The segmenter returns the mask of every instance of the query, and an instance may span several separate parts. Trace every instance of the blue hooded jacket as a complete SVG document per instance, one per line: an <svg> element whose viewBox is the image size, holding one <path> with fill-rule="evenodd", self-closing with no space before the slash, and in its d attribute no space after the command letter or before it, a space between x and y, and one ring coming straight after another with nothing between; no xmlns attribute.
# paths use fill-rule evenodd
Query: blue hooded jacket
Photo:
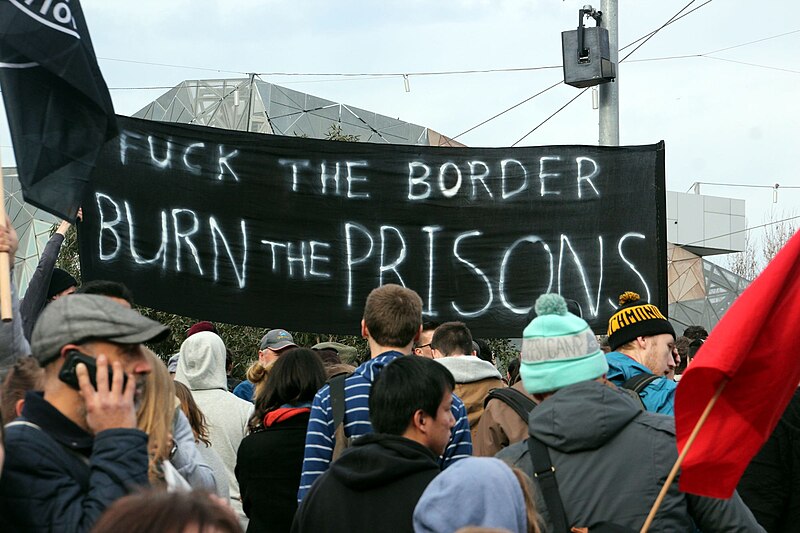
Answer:
<svg viewBox="0 0 800 533"><path fill-rule="evenodd" d="M647 411L674 416L674 400L677 383L669 379L662 377L652 382L639 394ZM648 368L624 354L617 352L611 352L606 355L609 368L607 375L607 379L619 387L632 377L644 373L653 374Z"/></svg>

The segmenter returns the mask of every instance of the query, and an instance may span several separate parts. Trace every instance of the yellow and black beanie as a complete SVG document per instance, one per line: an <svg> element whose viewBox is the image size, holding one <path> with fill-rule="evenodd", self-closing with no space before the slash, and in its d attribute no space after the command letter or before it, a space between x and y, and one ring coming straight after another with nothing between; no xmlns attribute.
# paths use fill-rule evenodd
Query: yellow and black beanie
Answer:
<svg viewBox="0 0 800 533"><path fill-rule="evenodd" d="M619 296L619 302L620 308L610 317L607 334L610 348L615 352L618 348L640 336L649 336L667 333L675 337L674 328L656 306L641 299L637 293L628 291Z"/></svg>

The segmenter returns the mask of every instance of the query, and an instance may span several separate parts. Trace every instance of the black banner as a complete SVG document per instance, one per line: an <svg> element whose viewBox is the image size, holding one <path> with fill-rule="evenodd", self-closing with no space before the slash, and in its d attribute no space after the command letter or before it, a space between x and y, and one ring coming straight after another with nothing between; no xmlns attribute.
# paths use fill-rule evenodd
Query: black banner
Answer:
<svg viewBox="0 0 800 533"><path fill-rule="evenodd" d="M366 295L379 284L400 283L417 291L423 299L425 320L464 320L478 336L520 337L532 302L543 292L557 292L580 303L584 316L596 331L604 331L619 294L633 289L667 312L664 144L630 147L558 146L521 148L448 148L339 142L238 132L118 117L120 137L107 143L92 179L94 190L83 200L85 219L80 230L82 272L85 279L114 279L128 284L140 304L184 315L223 322L329 333L357 334Z"/></svg>
<svg viewBox="0 0 800 533"><path fill-rule="evenodd" d="M87 181L105 141L116 134L114 109L108 91L99 69L79 1L24 0L0 0L0 79L24 200L59 217L74 221Z"/></svg>

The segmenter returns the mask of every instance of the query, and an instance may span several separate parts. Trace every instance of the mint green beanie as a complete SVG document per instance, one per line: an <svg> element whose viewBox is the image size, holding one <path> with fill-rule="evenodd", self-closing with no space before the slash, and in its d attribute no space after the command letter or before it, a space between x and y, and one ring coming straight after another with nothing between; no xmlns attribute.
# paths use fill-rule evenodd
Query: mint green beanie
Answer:
<svg viewBox="0 0 800 533"><path fill-rule="evenodd" d="M549 392L577 383L596 379L607 373L608 365L604 354L600 349L594 334L584 320L568 312L565 300L559 294L549 293L539 297L535 304L537 316L525 329L523 333L520 374L525 388L530 394Z"/></svg>

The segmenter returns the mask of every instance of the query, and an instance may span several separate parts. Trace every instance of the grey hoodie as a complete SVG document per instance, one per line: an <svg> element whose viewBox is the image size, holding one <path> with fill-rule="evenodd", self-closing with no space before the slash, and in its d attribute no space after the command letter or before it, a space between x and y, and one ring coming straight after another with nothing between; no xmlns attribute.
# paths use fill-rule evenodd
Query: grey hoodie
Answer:
<svg viewBox="0 0 800 533"><path fill-rule="evenodd" d="M220 457L225 466L230 490L231 503L241 519L245 516L242 509L238 483L234 474L239 444L246 434L248 421L253 411L253 404L238 398L227 391L227 380L225 368L226 349L222 339L212 332L201 332L193 335L184 341L180 349L180 354L175 379L188 387L191 391L193 398L206 418L212 448Z"/></svg>
<svg viewBox="0 0 800 533"><path fill-rule="evenodd" d="M597 522L608 521L639 531L677 456L673 417L642 411L628 395L596 381L585 381L563 388L545 400L530 413L529 432L548 446L565 512L571 526L592 528ZM763 531L737 494L727 501L680 493L677 480L670 487L650 530L654 532L694 532L692 518L703 533L726 532L759 532ZM497 456L533 475L527 440L502 450ZM554 531L540 490L535 490L537 507L547 525L547 531Z"/></svg>
<svg viewBox="0 0 800 533"><path fill-rule="evenodd" d="M489 362L472 355L464 355L460 356L452 356L436 359L436 361L444 366L450 371L454 378L456 383L470 383L489 378L502 379L499 371Z"/></svg>

